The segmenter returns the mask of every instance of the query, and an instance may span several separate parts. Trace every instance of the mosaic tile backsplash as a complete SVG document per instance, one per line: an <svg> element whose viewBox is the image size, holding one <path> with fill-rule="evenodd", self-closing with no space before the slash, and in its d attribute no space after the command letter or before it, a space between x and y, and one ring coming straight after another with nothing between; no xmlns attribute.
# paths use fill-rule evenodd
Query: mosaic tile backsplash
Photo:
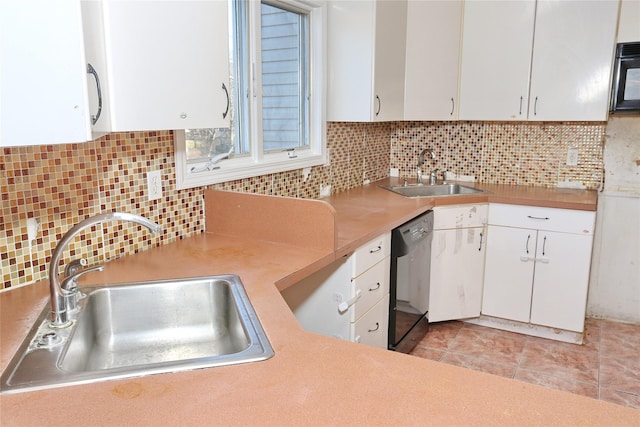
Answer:
<svg viewBox="0 0 640 427"><path fill-rule="evenodd" d="M151 132L114 133L83 144L3 148L0 152L0 186L2 197L0 212L0 289L26 285L46 278L50 254L62 235L81 220L101 212L124 211L142 215L162 225L162 233L153 236L140 226L124 223L112 223L95 227L78 236L63 256L65 262L84 256L91 265L179 240L204 231L203 188L176 190L173 131ZM328 164L312 168L307 177L297 170L216 184L212 188L294 197L319 198L321 186L333 194L387 177L391 167L399 169L401 176L414 177L416 157L423 148L432 147L436 152L435 164L425 164L425 172L434 167L477 178L481 182L529 185L552 187L564 180L580 183L587 188L598 188L602 173L602 149L605 123L532 124L461 122L396 122L392 123L327 123ZM146 170L161 170L164 197L151 202L146 200ZM563 166L567 147L579 148L579 161L576 167Z"/></svg>
<svg viewBox="0 0 640 427"><path fill-rule="evenodd" d="M432 169L446 170L458 176L468 177L478 182L497 184L506 184L547 187L570 186L579 188L596 189L600 187L603 176L603 152L606 123L593 123L473 122L399 122L394 124L391 133L391 148L390 163L392 168L397 168L401 177L415 180L419 153L426 148L435 150L436 160L427 159L422 171L425 178ZM569 148L578 149L578 162L576 166L567 166L567 152Z"/></svg>

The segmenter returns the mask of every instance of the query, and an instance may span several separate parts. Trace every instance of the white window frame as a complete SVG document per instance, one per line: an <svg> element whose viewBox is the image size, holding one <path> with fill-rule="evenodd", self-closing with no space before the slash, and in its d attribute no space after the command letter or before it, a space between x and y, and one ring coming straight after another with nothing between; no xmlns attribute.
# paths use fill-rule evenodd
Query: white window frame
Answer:
<svg viewBox="0 0 640 427"><path fill-rule="evenodd" d="M269 4L309 14L309 92L309 148L277 152L264 153L262 149L262 112L261 97L255 95L262 92L261 85L260 18L260 0L250 0L249 12L251 69L249 80L253 83L249 89L249 133L251 152L249 156L231 157L217 162L214 170L192 173L193 164L187 164L184 130L174 130L177 189L186 189L245 178L310 167L327 163L326 134L326 5L325 1L289 0L268 0ZM195 165L196 170L207 162Z"/></svg>

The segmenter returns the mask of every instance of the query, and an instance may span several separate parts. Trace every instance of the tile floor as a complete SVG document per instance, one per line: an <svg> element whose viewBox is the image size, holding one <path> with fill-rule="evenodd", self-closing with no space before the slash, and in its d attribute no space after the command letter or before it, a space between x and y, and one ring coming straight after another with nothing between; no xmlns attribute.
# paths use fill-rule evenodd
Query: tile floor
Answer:
<svg viewBox="0 0 640 427"><path fill-rule="evenodd" d="M431 323L429 332L412 351L412 355L529 382L623 405L640 410L640 325L631 325L602 320L587 319L586 326L585 344L581 346L494 329L458 321Z"/></svg>

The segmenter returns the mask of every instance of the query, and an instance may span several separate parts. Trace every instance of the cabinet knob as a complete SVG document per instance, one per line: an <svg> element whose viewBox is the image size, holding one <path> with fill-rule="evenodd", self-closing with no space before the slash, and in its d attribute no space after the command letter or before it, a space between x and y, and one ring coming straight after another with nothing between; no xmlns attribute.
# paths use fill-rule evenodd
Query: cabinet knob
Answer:
<svg viewBox="0 0 640 427"><path fill-rule="evenodd" d="M187 118L187 114L183 112L182 112L179 117L182 119L186 119Z"/></svg>

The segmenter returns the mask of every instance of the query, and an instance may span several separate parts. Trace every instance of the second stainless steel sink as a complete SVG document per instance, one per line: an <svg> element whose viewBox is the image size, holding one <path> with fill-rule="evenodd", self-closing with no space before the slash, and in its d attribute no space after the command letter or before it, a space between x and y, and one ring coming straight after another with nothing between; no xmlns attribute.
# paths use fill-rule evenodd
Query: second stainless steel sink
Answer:
<svg viewBox="0 0 640 427"><path fill-rule="evenodd" d="M392 186L382 186L380 187L401 195L414 198L419 197L436 197L443 196L466 195L484 193L484 191L479 189L454 183L447 184L438 184L434 185L420 184L415 184Z"/></svg>
<svg viewBox="0 0 640 427"><path fill-rule="evenodd" d="M80 289L88 295L81 300L71 328L52 328L48 319L49 307L45 307L38 321L1 377L0 390L9 391L44 388L114 379L256 361L269 358L274 354L238 277L228 275L95 287Z"/></svg>

